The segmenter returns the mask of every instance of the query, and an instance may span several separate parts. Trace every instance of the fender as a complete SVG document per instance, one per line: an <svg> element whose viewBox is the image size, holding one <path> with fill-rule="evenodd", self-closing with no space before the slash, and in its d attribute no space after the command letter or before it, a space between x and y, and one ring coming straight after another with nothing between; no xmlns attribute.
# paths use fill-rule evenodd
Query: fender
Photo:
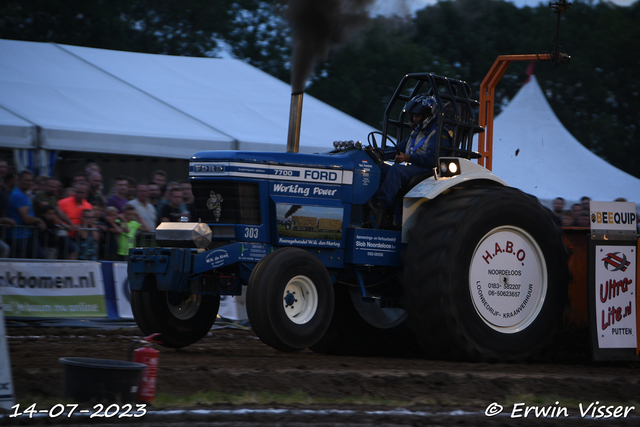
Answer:
<svg viewBox="0 0 640 427"><path fill-rule="evenodd" d="M451 177L431 177L426 179L415 186L403 197L403 214L402 243L407 243L409 234L415 220L415 215L420 205L434 199L448 190L456 186L483 185L494 185L509 186L506 182L489 170L467 159L462 158L458 158L460 169L460 173Z"/></svg>

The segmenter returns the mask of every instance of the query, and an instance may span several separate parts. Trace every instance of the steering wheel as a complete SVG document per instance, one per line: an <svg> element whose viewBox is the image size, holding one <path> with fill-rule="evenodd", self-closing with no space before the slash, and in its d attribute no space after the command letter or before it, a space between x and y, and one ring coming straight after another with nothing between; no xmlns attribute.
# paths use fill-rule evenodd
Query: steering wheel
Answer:
<svg viewBox="0 0 640 427"><path fill-rule="evenodd" d="M369 145L368 150L370 150L373 156L373 157L377 164L382 165L385 161L385 152L382 147L378 147L375 137L375 134L379 134L384 138L383 132L376 131L372 131L368 136L367 140ZM398 149L396 145L392 139L388 137L385 138L390 141L396 149L396 152L399 153Z"/></svg>
<svg viewBox="0 0 640 427"><path fill-rule="evenodd" d="M396 144L390 137L384 135L382 132L378 131L372 131L368 136L368 143L370 147L374 150L378 149L377 143L375 137L376 134L380 135L383 139L383 143L385 139L391 143L394 147L396 149L396 153L398 154L400 153Z"/></svg>

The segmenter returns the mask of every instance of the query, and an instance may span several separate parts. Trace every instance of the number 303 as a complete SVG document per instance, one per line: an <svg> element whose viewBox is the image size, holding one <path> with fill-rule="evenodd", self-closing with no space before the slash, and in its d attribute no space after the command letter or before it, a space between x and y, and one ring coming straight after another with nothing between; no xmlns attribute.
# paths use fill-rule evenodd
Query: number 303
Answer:
<svg viewBox="0 0 640 427"><path fill-rule="evenodd" d="M257 239L258 237L258 228L245 228L244 233L244 238L253 239Z"/></svg>

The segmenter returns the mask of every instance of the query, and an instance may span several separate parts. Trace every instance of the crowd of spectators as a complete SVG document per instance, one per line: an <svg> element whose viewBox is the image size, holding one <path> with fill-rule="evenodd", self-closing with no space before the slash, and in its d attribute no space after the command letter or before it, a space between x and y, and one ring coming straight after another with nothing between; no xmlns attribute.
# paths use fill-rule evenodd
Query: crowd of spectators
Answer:
<svg viewBox="0 0 640 427"><path fill-rule="evenodd" d="M70 187L64 188L59 180L45 176L34 177L30 171L13 172L5 160L0 159L0 257L83 260L126 260L129 248L139 245L146 246L154 244L154 231L159 222L173 222L197 220L194 199L189 181L169 182L165 171L157 170L152 174L148 183L138 182L133 178L122 175L116 177L114 187L107 195L103 190L103 179L100 167L94 163L87 164L85 170L74 174ZM590 227L589 197L583 197L580 202L567 207L564 198L558 197L553 202L552 209L557 226L566 227ZM626 201L620 198L615 201Z"/></svg>
<svg viewBox="0 0 640 427"><path fill-rule="evenodd" d="M95 163L88 164L84 171L75 173L68 188L64 188L60 180L46 176L35 177L30 171L13 171L5 160L0 159L0 258L26 258L82 260L126 260L130 247L154 245L154 230L161 221L186 221L196 218L194 201L190 182L168 182L166 171L158 170L152 174L148 183L137 182L133 177L117 176L112 190L105 194L103 188L103 180L101 168Z"/></svg>
<svg viewBox="0 0 640 427"><path fill-rule="evenodd" d="M553 208L554 220L558 226L567 227L590 227L590 220L589 203L591 199L585 196L581 198L581 202L573 204L570 209L566 209L566 203L564 198L558 196L553 202Z"/></svg>
<svg viewBox="0 0 640 427"><path fill-rule="evenodd" d="M561 197L554 198L552 209L555 222L558 226L565 227L590 227L591 223L590 212L590 204L591 198L585 196L581 198L580 203L573 203L570 208L567 208L565 199ZM626 198L616 198L614 202L626 202ZM637 229L640 234L640 216L637 219Z"/></svg>

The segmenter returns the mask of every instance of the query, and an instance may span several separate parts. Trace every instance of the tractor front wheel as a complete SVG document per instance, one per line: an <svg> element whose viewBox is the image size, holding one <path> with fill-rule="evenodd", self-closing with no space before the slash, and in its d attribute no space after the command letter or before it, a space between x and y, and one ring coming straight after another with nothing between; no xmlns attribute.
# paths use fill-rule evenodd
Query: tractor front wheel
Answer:
<svg viewBox="0 0 640 427"><path fill-rule="evenodd" d="M291 247L277 250L263 258L255 267L249 279L247 290L247 314L252 328L258 337L266 344L280 351L289 352L304 349L316 343L323 335L330 324L334 306L334 294L331 279L325 267L316 257L301 249Z"/></svg>
<svg viewBox="0 0 640 427"><path fill-rule="evenodd" d="M131 291L131 303L134 317L139 327L144 334L149 335L155 333L161 333L159 340L165 347L176 348L188 346L198 341L208 333L216 320L220 301L220 296L205 295L177 292L150 290L152 291Z"/></svg>

